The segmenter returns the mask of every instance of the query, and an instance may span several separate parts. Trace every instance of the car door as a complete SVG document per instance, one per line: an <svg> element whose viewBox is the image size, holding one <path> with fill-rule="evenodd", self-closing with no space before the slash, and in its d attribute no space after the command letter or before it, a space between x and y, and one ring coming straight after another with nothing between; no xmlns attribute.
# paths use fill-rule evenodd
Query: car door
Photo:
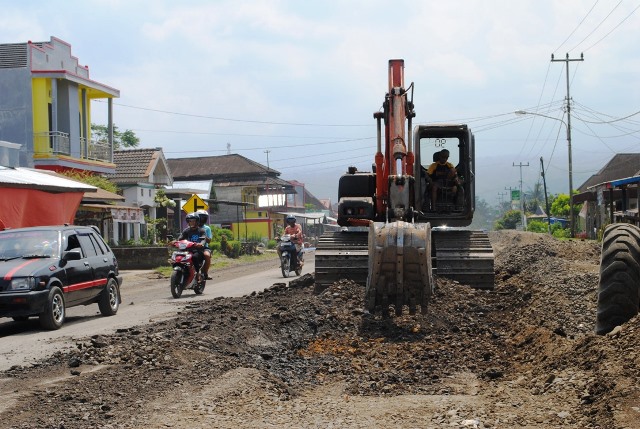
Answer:
<svg viewBox="0 0 640 429"><path fill-rule="evenodd" d="M62 288L65 295L65 299L67 306L77 305L85 301L89 293L87 289L91 288L94 278L93 271L80 242L79 235L74 231L70 231L65 233L63 241L63 258L66 251L80 251L80 259L69 259L65 258L63 262L66 275L66 281Z"/></svg>
<svg viewBox="0 0 640 429"><path fill-rule="evenodd" d="M94 234L90 229L82 231L77 231L79 241L86 256L92 272L92 281L85 289L83 296L84 301L89 301L94 299L104 288L107 282L109 260L96 241Z"/></svg>

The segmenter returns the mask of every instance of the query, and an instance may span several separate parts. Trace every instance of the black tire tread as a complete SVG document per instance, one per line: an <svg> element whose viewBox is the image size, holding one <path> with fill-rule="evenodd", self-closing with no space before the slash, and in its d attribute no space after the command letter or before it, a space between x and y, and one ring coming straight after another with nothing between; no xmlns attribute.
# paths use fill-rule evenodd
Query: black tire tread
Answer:
<svg viewBox="0 0 640 429"><path fill-rule="evenodd" d="M603 236L598 293L598 298L596 320L596 333L600 335L606 334L616 327L625 323L636 315L640 307L640 228L630 224L614 224L607 227Z"/></svg>

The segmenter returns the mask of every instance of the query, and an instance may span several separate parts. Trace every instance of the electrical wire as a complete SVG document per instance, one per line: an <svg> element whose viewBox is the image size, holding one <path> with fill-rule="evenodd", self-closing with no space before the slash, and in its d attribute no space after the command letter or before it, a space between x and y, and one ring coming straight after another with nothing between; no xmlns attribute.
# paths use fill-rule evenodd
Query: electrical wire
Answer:
<svg viewBox="0 0 640 429"><path fill-rule="evenodd" d="M573 48L569 51L575 51L578 46L579 46L585 41L601 26L622 3L623 0L620 0L616 6L609 12L596 27Z"/></svg>

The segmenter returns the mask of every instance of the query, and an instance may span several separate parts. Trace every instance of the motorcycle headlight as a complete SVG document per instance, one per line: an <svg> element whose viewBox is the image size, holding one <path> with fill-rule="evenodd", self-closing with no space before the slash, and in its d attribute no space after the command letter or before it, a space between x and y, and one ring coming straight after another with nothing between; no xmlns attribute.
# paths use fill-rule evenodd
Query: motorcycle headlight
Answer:
<svg viewBox="0 0 640 429"><path fill-rule="evenodd" d="M15 290L13 291L30 290L35 289L37 283L37 279L33 277L24 277L20 278L12 279L9 290Z"/></svg>

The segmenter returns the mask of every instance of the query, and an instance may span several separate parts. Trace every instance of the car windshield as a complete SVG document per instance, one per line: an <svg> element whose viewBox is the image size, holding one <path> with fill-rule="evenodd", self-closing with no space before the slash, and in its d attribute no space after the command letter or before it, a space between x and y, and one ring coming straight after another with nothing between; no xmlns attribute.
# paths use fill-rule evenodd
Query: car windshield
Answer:
<svg viewBox="0 0 640 429"><path fill-rule="evenodd" d="M59 257L58 231L46 231L42 230L30 231L9 231L0 232L0 260L6 260L27 257Z"/></svg>

